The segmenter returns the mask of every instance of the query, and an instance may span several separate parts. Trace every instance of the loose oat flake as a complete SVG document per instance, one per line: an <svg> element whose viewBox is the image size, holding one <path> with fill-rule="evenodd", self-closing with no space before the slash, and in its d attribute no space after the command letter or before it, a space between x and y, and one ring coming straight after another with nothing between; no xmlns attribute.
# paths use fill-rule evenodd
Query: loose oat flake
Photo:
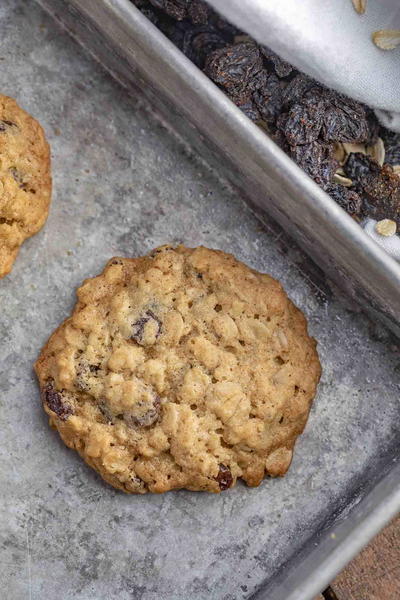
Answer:
<svg viewBox="0 0 400 600"><path fill-rule="evenodd" d="M400 176L400 165L395 165L391 168L393 168L393 171L395 174Z"/></svg>
<svg viewBox="0 0 400 600"><path fill-rule="evenodd" d="M368 0L352 0L352 3L356 12L360 14L364 14L366 9L367 1Z"/></svg>
<svg viewBox="0 0 400 600"><path fill-rule="evenodd" d="M366 147L366 154L370 156L374 160L381 166L383 166L385 158L385 149L383 141L379 136L374 145Z"/></svg>
<svg viewBox="0 0 400 600"><path fill-rule="evenodd" d="M346 187L351 187L353 182L352 181L352 180L346 177L341 169L339 169L333 176L333 182L342 185Z"/></svg>
<svg viewBox="0 0 400 600"><path fill-rule="evenodd" d="M388 219L384 219L380 221L375 225L375 230L381 235L386 237L390 237L396 234L397 227L396 223L392 220Z"/></svg>
<svg viewBox="0 0 400 600"><path fill-rule="evenodd" d="M372 38L375 45L384 50L390 50L396 48L400 43L400 30L380 30L372 33Z"/></svg>

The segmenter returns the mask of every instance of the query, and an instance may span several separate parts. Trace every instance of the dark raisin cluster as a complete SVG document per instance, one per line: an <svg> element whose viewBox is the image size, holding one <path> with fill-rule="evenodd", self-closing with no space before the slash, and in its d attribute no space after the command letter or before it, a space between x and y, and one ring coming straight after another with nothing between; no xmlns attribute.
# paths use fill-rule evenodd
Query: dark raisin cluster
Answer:
<svg viewBox="0 0 400 600"><path fill-rule="evenodd" d="M141 344L143 343L144 329L147 323L152 321L156 324L157 330L156 337L160 336L162 329L162 323L160 319L155 315L153 311L147 310L142 317L139 318L133 325L132 337L137 343Z"/></svg>
<svg viewBox="0 0 400 600"><path fill-rule="evenodd" d="M298 71L268 48L258 45L249 37L225 21L202 0L133 0L134 4L191 60L209 76L249 118L268 132L283 150L341 206L356 219L367 216L393 219L400 227L400 177L394 174L389 165L400 165L400 136L381 128L372 111L361 104L325 87ZM383 139L386 152L386 163L383 167L364 155L351 155L343 170L353 183L350 188L333 182L333 176L339 166L335 153L335 145L339 142L372 145L379 136Z"/></svg>
<svg viewBox="0 0 400 600"><path fill-rule="evenodd" d="M62 392L59 392L55 390L53 383L49 381L46 385L42 391L42 395L44 402L52 412L53 412L63 421L67 420L69 416L73 414L73 410L72 408L65 399Z"/></svg>
<svg viewBox="0 0 400 600"><path fill-rule="evenodd" d="M219 466L219 470L218 474L215 479L218 483L221 490L222 491L226 490L227 489L232 485L233 481L233 479L231 471L229 467L225 465L221 464Z"/></svg>

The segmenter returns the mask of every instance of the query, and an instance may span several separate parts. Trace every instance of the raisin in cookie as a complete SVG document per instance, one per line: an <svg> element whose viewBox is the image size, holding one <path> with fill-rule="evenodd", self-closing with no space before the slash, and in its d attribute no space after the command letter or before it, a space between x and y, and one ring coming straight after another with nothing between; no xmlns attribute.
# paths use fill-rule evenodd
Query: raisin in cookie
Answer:
<svg viewBox="0 0 400 600"><path fill-rule="evenodd" d="M194 249L164 246L141 258L113 258L100 276L85 281L78 291L78 302L72 315L52 335L36 364L44 408L66 445L74 449L113 486L132 493L159 492L180 488L218 492L233 486L239 477L251 486L258 486L265 475L283 475L289 467L296 438L303 431L320 375L320 368L315 341L307 335L306 319L287 297L280 284L269 276L250 269L230 255L201 247Z"/></svg>
<svg viewBox="0 0 400 600"><path fill-rule="evenodd" d="M9 273L23 241L40 230L47 218L51 194L50 159L49 147L41 127L33 118L20 108L12 98L0 95L0 278Z"/></svg>

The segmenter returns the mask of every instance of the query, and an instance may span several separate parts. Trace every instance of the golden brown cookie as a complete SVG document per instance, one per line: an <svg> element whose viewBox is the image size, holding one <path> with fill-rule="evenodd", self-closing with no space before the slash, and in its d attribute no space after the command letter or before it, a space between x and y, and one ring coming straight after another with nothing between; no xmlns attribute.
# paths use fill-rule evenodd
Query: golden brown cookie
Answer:
<svg viewBox="0 0 400 600"><path fill-rule="evenodd" d="M258 486L265 475L283 475L289 467L296 438L303 431L320 375L320 368L315 341L307 335L306 319L287 297L280 284L269 276L254 271L228 254L202 247L194 249L164 246L139 259L114 258L110 260L102 274L86 281L78 291L78 302L72 315L52 335L36 364L44 408L66 445L74 449L113 486L132 493L159 492L180 488L218 492L233 486L239 477L251 486Z"/></svg>
<svg viewBox="0 0 400 600"><path fill-rule="evenodd" d="M9 273L23 241L40 230L47 218L51 194L50 159L49 147L41 127L33 118L20 108L12 98L0 95L0 278Z"/></svg>

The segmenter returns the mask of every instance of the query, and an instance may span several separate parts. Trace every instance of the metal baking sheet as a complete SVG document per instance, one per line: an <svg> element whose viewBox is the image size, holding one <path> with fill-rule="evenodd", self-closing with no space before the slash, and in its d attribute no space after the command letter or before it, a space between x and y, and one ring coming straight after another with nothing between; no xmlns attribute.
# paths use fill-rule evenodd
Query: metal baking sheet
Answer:
<svg viewBox="0 0 400 600"><path fill-rule="evenodd" d="M397 425L400 411L398 379L399 351L387 333L333 297L321 301L306 274L298 269L301 253L267 221L264 229L236 192L222 183L214 172L196 159L149 113L140 95L131 97L78 48L37 5L20 0L3 0L0 6L1 42L1 91L13 96L44 124L53 150L54 198L48 223L42 232L24 244L12 274L0 282L1 404L0 486L2 505L0 516L0 583L9 600L55 598L82 600L116 599L169 600L310 599L372 534L394 514L400 503ZM282 281L294 301L307 313L312 334L317 337L325 374L308 425L297 446L294 462L287 478L266 481L257 489L248 489L243 484L220 496L181 491L164 495L128 496L112 490L50 431L41 407L32 365L48 335L70 311L75 301L74 291L84 278L98 273L111 255L138 255L166 241L223 248L258 269L267 271Z"/></svg>

